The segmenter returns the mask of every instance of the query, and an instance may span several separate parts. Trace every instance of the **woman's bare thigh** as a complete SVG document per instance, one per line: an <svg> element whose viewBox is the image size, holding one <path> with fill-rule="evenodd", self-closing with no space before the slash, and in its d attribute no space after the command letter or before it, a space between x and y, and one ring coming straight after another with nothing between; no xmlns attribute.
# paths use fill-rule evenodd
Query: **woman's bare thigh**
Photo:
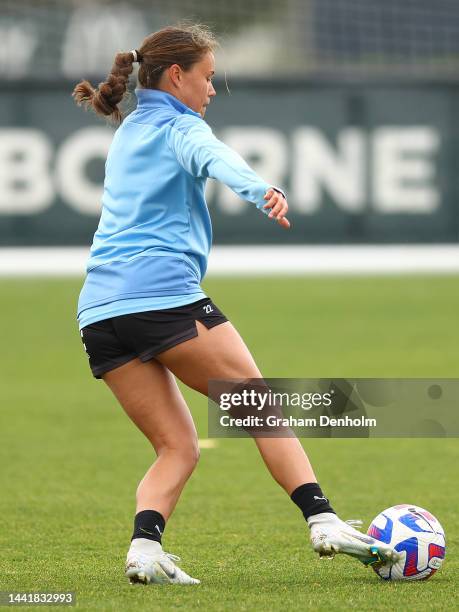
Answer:
<svg viewBox="0 0 459 612"><path fill-rule="evenodd" d="M198 321L196 321L198 336L192 339L177 345L156 356L156 359L164 365L188 386L207 396L208 379L236 379L261 378L262 376L250 352L237 331L229 321L208 329Z"/></svg>
<svg viewBox="0 0 459 612"><path fill-rule="evenodd" d="M115 395L128 415L154 446L157 453L163 448L173 448L180 447L185 441L189 444L197 441L196 429L188 407L178 387L174 377L164 365L153 359L145 363L137 359L104 374L103 379Z"/></svg>

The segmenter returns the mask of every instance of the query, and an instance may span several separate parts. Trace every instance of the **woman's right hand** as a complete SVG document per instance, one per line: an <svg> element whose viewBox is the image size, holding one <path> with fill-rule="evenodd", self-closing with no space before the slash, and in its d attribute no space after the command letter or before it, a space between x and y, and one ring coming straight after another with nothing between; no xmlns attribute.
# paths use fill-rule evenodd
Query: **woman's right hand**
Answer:
<svg viewBox="0 0 459 612"><path fill-rule="evenodd" d="M288 211L288 204L286 199L282 193L272 188L269 188L264 196L264 199L269 201L262 207L265 209L271 209L267 217L275 219L282 227L287 229L290 228L290 223L285 216Z"/></svg>

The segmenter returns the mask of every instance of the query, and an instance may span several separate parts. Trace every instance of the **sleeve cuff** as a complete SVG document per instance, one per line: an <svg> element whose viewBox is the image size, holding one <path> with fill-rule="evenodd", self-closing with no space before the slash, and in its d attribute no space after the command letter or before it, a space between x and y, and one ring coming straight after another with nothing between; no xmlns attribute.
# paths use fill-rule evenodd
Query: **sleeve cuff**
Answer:
<svg viewBox="0 0 459 612"><path fill-rule="evenodd" d="M280 188L276 186L271 186L270 188L280 193L286 198L286 194L285 191Z"/></svg>

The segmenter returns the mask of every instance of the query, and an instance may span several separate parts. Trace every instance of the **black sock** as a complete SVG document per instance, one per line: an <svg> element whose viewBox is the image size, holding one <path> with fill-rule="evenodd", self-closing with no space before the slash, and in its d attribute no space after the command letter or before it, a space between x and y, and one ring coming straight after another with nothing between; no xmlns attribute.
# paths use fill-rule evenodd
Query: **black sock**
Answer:
<svg viewBox="0 0 459 612"><path fill-rule="evenodd" d="M134 532L131 541L137 538L143 538L155 541L161 543L161 537L163 534L165 526L165 521L163 517L159 512L152 510L143 510L136 514L134 521Z"/></svg>
<svg viewBox="0 0 459 612"><path fill-rule="evenodd" d="M317 483L308 483L302 485L295 489L291 495L292 501L299 507L303 514L305 519L307 519L312 515L327 512L335 513L329 503L329 501L324 495L320 487Z"/></svg>

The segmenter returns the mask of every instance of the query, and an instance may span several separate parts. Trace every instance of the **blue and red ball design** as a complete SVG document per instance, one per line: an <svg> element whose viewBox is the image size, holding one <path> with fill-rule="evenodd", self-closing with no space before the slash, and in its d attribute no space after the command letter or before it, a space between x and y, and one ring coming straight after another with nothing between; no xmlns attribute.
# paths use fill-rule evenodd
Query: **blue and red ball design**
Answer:
<svg viewBox="0 0 459 612"><path fill-rule="evenodd" d="M444 531L438 520L428 511L420 507L408 504L401 504L390 508L386 509L375 518L368 529L368 535L384 543L389 545L402 554L401 559L393 565L387 564L377 565L373 568L380 577L386 580L424 580L430 578L441 566L445 557L446 548Z"/></svg>

